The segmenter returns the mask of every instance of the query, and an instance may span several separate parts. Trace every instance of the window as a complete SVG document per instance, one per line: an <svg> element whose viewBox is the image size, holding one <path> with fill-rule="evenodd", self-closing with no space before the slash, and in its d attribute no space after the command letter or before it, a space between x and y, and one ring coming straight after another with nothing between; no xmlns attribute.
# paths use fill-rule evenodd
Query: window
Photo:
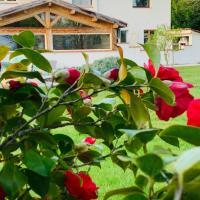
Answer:
<svg viewBox="0 0 200 200"><path fill-rule="evenodd" d="M15 2L17 0L0 0L0 4L2 2Z"/></svg>
<svg viewBox="0 0 200 200"><path fill-rule="evenodd" d="M150 0L133 0L133 7L136 8L149 8L150 6Z"/></svg>
<svg viewBox="0 0 200 200"><path fill-rule="evenodd" d="M110 49L110 34L66 34L68 35L60 34L54 34L53 37L53 49L56 50L73 50L92 49Z"/></svg>
<svg viewBox="0 0 200 200"><path fill-rule="evenodd" d="M5 35L1 34L0 37L0 45L4 45L9 47L11 51L14 51L16 49L21 47L21 46L15 43L12 38L12 35ZM33 48L38 49L45 49L45 36L43 35L35 35L35 47Z"/></svg>
<svg viewBox="0 0 200 200"><path fill-rule="evenodd" d="M120 29L122 30L118 30L118 43L127 43L127 30L124 30Z"/></svg>
<svg viewBox="0 0 200 200"><path fill-rule="evenodd" d="M92 0L72 0L72 3L77 5L87 7L91 7L92 5Z"/></svg>
<svg viewBox="0 0 200 200"><path fill-rule="evenodd" d="M147 43L151 38L154 34L155 31L153 30L144 30L144 43Z"/></svg>

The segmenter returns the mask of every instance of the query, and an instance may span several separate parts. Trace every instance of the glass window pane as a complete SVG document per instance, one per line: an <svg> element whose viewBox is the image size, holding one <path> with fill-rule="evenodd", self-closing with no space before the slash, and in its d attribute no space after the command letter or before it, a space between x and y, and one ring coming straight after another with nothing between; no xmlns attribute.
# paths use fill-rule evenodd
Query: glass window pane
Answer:
<svg viewBox="0 0 200 200"><path fill-rule="evenodd" d="M66 17L61 17L61 18L53 27L57 28L72 27L70 28L75 27L90 27L88 26L77 22L64 18Z"/></svg>
<svg viewBox="0 0 200 200"><path fill-rule="evenodd" d="M54 50L72 50L91 49L110 49L110 35L108 34L97 34L99 35L93 34L82 34L78 35L53 35L53 44Z"/></svg>
<svg viewBox="0 0 200 200"><path fill-rule="evenodd" d="M149 1L151 0L133 0L133 7L149 7Z"/></svg>
<svg viewBox="0 0 200 200"><path fill-rule="evenodd" d="M13 51L18 48L21 48L21 46L15 43L12 38L12 35L0 35L0 45L5 45L9 47L11 52L12 51ZM45 36L43 35L35 35L36 44L35 45L34 49L45 49Z"/></svg>

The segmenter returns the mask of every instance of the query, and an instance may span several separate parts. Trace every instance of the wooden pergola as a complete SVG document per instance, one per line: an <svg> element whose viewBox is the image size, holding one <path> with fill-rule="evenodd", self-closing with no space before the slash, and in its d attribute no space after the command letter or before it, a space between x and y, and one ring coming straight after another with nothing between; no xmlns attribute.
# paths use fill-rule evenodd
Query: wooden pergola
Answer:
<svg viewBox="0 0 200 200"><path fill-rule="evenodd" d="M45 37L45 48L47 49L54 50L53 45L53 34L58 34L109 34L110 38L110 50L115 49L115 44L117 40L117 29L128 26L126 23L116 19L88 10L79 7L61 0L35 0L35 1L18 6L5 10L0 13L0 34L15 34L21 31L26 30L30 30L36 34L43 34ZM31 26L23 27L16 27L11 26L15 23L28 19L33 18L37 20L41 25L40 27L29 27ZM55 27L55 24L63 17L67 19L84 25L79 27ZM54 16L52 19L52 15Z"/></svg>

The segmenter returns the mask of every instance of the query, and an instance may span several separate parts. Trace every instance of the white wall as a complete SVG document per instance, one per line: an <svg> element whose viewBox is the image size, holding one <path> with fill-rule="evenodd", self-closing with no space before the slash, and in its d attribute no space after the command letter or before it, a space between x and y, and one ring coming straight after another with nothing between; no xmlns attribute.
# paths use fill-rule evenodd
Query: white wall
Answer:
<svg viewBox="0 0 200 200"><path fill-rule="evenodd" d="M170 27L171 25L171 0L150 0L150 8L133 8L132 5L132 0L98 0L98 6L97 4L98 9L97 11L99 12L115 18L120 19L128 23L128 31L129 29L128 35L129 41L132 46L135 46L137 42L138 43L143 43L144 39L144 30L147 29L155 29L160 25L164 24Z"/></svg>

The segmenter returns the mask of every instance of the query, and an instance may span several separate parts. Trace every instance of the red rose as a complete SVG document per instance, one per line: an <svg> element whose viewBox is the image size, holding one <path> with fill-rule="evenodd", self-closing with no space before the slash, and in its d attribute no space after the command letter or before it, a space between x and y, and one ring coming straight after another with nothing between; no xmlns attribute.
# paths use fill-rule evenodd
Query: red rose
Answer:
<svg viewBox="0 0 200 200"><path fill-rule="evenodd" d="M0 187L0 200L4 200L6 196L6 194L1 186Z"/></svg>
<svg viewBox="0 0 200 200"><path fill-rule="evenodd" d="M153 77L156 75L156 71L154 66L151 60L149 58L148 64L144 63L144 68L148 70L149 70L149 71Z"/></svg>
<svg viewBox="0 0 200 200"><path fill-rule="evenodd" d="M21 88L22 86L22 85L19 81L11 80L9 82L9 87L11 90L15 90Z"/></svg>
<svg viewBox="0 0 200 200"><path fill-rule="evenodd" d="M84 143L92 145L96 143L96 138L88 137L83 140Z"/></svg>
<svg viewBox="0 0 200 200"><path fill-rule="evenodd" d="M80 71L76 70L78 69L72 68L68 68L67 71L67 75L66 73L67 77L66 75L65 80L68 84L73 85L79 78L81 74Z"/></svg>
<svg viewBox="0 0 200 200"><path fill-rule="evenodd" d="M114 68L110 70L105 73L104 76L108 79L115 81L118 79L119 69L118 68Z"/></svg>
<svg viewBox="0 0 200 200"><path fill-rule="evenodd" d="M188 125L200 127L200 99L196 99L192 101L189 106L187 111L187 115L188 121L187 123Z"/></svg>
<svg viewBox="0 0 200 200"><path fill-rule="evenodd" d="M182 82L183 80L179 73L176 69L172 67L168 67L161 65L158 71L157 76L159 78L162 80L164 80L177 81Z"/></svg>
<svg viewBox="0 0 200 200"><path fill-rule="evenodd" d="M64 183L65 186L70 195L79 200L92 200L97 198L97 192L98 188L95 183L94 183L90 177L90 176L83 172L81 172L77 174L73 173L71 170L67 170L69 171L66 171L66 177Z"/></svg>
<svg viewBox="0 0 200 200"><path fill-rule="evenodd" d="M149 70L149 71L152 75L154 78L155 76L161 79L161 80L165 80L176 81L183 82L183 80L178 71L174 68L173 67L169 67L161 65L160 66L158 70L157 76L156 75L156 71L154 66L151 60L150 61L149 59L148 64L144 64L144 68L148 70Z"/></svg>
<svg viewBox="0 0 200 200"><path fill-rule="evenodd" d="M168 121L170 118L174 118L182 114L187 110L190 103L193 99L193 96L190 94L188 89L192 86L187 85L189 84L178 82L173 82L170 87L170 88L173 92L175 95L176 106L171 106L166 103L165 102L162 98L158 97L156 100L157 111L156 112L157 116L162 120Z"/></svg>

